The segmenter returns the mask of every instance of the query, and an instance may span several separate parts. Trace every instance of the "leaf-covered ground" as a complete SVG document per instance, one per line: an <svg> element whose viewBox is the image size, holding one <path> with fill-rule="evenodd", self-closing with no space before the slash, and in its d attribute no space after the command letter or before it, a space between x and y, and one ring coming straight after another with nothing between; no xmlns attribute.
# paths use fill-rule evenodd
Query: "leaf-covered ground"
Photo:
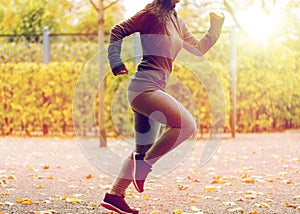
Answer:
<svg viewBox="0 0 300 214"><path fill-rule="evenodd" d="M177 213L265 213L300 213L300 130L280 133L264 134L239 134L236 139L224 139L217 153L209 163L201 168L198 164L201 152L205 143L204 139L200 141L183 164L165 176L158 178L152 178L147 181L145 193L138 194L131 185L128 191L126 197L129 204L140 209L140 214ZM0 214L7 213L111 213L97 206L105 193L109 188L114 178L99 170L87 160L75 139L35 138L0 138Z"/></svg>

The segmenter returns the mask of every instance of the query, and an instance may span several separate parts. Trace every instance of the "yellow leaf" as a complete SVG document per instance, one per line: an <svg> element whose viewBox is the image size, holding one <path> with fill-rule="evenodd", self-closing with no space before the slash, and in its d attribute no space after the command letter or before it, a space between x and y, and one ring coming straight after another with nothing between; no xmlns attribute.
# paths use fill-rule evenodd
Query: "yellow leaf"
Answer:
<svg viewBox="0 0 300 214"><path fill-rule="evenodd" d="M35 187L37 188L41 188L39 189L44 188L44 185L42 184L40 184Z"/></svg>
<svg viewBox="0 0 300 214"><path fill-rule="evenodd" d="M150 200L150 197L148 196L144 196L143 199L146 200Z"/></svg>
<svg viewBox="0 0 300 214"><path fill-rule="evenodd" d="M50 175L46 178L49 179L54 179L54 176Z"/></svg>
<svg viewBox="0 0 300 214"><path fill-rule="evenodd" d="M172 211L172 214L182 214L183 213L181 209L176 209Z"/></svg>
<svg viewBox="0 0 300 214"><path fill-rule="evenodd" d="M265 181L270 182L274 182L274 178L269 178Z"/></svg>
<svg viewBox="0 0 300 214"><path fill-rule="evenodd" d="M29 199L25 199L25 200L21 202L21 204L26 205L31 205L34 203Z"/></svg>
<svg viewBox="0 0 300 214"><path fill-rule="evenodd" d="M226 206L233 206L237 205L233 202L226 201L226 202L221 203Z"/></svg>
<svg viewBox="0 0 300 214"><path fill-rule="evenodd" d="M23 199L21 198L15 198L15 202L20 203L22 203Z"/></svg>
<svg viewBox="0 0 300 214"><path fill-rule="evenodd" d="M249 175L246 173L245 172L242 176L243 180L245 178L249 178Z"/></svg>
<svg viewBox="0 0 300 214"><path fill-rule="evenodd" d="M36 170L33 166L29 166L29 170L32 171L36 171Z"/></svg>
<svg viewBox="0 0 300 214"><path fill-rule="evenodd" d="M191 203L195 203L197 201L195 199L191 199L190 201Z"/></svg>
<svg viewBox="0 0 300 214"><path fill-rule="evenodd" d="M273 200L271 199L266 199L266 202L273 202Z"/></svg>
<svg viewBox="0 0 300 214"><path fill-rule="evenodd" d="M201 195L196 195L196 198L200 198L201 199L205 198L205 196Z"/></svg>
<svg viewBox="0 0 300 214"><path fill-rule="evenodd" d="M246 178L242 180L244 181L243 182L250 184L253 184L257 181L254 179Z"/></svg>
<svg viewBox="0 0 300 214"><path fill-rule="evenodd" d="M267 204L265 203L261 203L259 204L255 204L256 207L263 208L269 208L271 207Z"/></svg>
<svg viewBox="0 0 300 214"><path fill-rule="evenodd" d="M218 192L218 189L216 187L212 186L206 186L204 189L205 192Z"/></svg>

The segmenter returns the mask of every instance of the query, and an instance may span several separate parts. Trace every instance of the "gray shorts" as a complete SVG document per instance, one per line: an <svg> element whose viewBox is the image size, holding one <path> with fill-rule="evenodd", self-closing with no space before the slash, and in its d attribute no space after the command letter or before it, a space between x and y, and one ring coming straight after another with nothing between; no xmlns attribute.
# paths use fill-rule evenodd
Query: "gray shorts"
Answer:
<svg viewBox="0 0 300 214"><path fill-rule="evenodd" d="M165 91L166 86L170 75L168 72L152 70L149 70L145 71L138 71L134 73L130 79L128 87L129 92L130 91L137 92L141 92L157 90L161 90Z"/></svg>

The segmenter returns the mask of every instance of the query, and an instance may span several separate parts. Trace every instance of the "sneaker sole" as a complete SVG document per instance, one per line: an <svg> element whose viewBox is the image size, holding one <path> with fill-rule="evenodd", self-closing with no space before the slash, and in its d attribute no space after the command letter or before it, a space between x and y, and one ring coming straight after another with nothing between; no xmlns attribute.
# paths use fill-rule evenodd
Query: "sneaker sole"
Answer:
<svg viewBox="0 0 300 214"><path fill-rule="evenodd" d="M132 212L125 212L114 206L106 202L102 201L100 204L100 205L109 210L116 212L120 214L132 214Z"/></svg>
<svg viewBox="0 0 300 214"><path fill-rule="evenodd" d="M144 191L139 188L135 178L136 168L136 162L134 153L133 151L131 158L132 165L131 163L132 169L132 178L134 186L139 193L141 193Z"/></svg>

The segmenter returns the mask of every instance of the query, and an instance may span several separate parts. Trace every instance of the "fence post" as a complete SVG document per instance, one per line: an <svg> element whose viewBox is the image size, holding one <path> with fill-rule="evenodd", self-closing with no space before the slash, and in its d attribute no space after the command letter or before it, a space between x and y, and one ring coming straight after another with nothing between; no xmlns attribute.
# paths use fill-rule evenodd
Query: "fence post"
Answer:
<svg viewBox="0 0 300 214"><path fill-rule="evenodd" d="M50 42L49 31L49 27L47 26L45 26L43 32L43 52L44 64L48 64L50 61Z"/></svg>
<svg viewBox="0 0 300 214"><path fill-rule="evenodd" d="M237 115L236 108L236 28L234 25L231 30L230 37L230 60L231 80L231 107L232 105L231 114L231 129L232 137L234 138L236 134L236 122L237 118L236 113Z"/></svg>
<svg viewBox="0 0 300 214"><path fill-rule="evenodd" d="M142 50L140 38L140 34L139 33L135 33L134 38L134 44L135 42L134 48L135 46L134 51L135 51L134 56L135 56L134 59L136 66L139 63L142 57L141 58Z"/></svg>

